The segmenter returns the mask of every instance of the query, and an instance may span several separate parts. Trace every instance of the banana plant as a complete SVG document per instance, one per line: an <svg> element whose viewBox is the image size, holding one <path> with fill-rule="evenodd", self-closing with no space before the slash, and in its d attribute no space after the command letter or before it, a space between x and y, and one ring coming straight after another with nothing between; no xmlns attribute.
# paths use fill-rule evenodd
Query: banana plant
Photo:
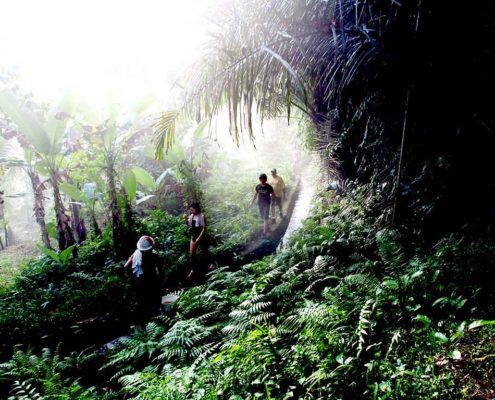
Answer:
<svg viewBox="0 0 495 400"><path fill-rule="evenodd" d="M186 202L201 202L202 198L202 192L200 188L200 184L199 169L206 167L206 152L209 142L205 134L207 121L203 121L189 129L181 141L177 141L172 144L168 152L164 155L164 159L172 163L176 178L181 184Z"/></svg>
<svg viewBox="0 0 495 400"><path fill-rule="evenodd" d="M56 263L60 266L62 267L67 263L70 258L70 256L74 254L75 245L72 245L61 251L57 253L57 252L53 250L40 245L38 247L41 252L45 255L51 258Z"/></svg>
<svg viewBox="0 0 495 400"><path fill-rule="evenodd" d="M46 190L46 186L42 181L39 174L34 168L34 155L30 148L29 144L21 140L20 143L24 143L23 150L23 158L12 156L8 147L8 142L3 136L0 140L0 164L6 168L19 167L23 169L30 180L34 198L33 210L36 221L39 225L41 238L45 247L51 249L51 245L48 232L45 221L44 192ZM12 138L19 135L19 133L9 129L6 134L7 138Z"/></svg>
<svg viewBox="0 0 495 400"><path fill-rule="evenodd" d="M138 183L150 189L154 188L154 179L147 171L142 168L135 166L128 167L123 161L123 155L131 150L131 143L147 126L140 126L137 116L151 104L152 99L145 97L141 102L125 112L119 107L117 102L111 99L109 103L108 112L104 114L98 114L88 107L81 113L82 123L88 132L87 139L93 151L100 155L108 189L109 206L111 216L113 240L115 251L119 254L127 252L132 229L132 204L136 198ZM122 115L126 115L128 118L124 123L121 119ZM120 175L117 171L123 171Z"/></svg>
<svg viewBox="0 0 495 400"><path fill-rule="evenodd" d="M41 110L33 108L33 102L20 101L10 89L5 89L0 92L0 110L16 124L20 132L19 137L24 138L19 141L28 143L20 143L33 152L36 158L35 168L42 176L47 176L53 190L54 206L57 224L58 238L58 246L61 251L76 243L74 235L61 195L59 185L62 179L62 174L66 161L62 151L63 141L67 125L67 120L68 102L64 100L58 110L49 114L44 119Z"/></svg>

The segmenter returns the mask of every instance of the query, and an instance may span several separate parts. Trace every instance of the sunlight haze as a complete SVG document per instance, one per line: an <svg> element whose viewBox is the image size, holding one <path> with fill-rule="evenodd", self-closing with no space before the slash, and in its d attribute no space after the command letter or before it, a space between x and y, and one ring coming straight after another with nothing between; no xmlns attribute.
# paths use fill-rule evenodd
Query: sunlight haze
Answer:
<svg viewBox="0 0 495 400"><path fill-rule="evenodd" d="M193 61L204 39L204 22L202 16L208 1L158 1L154 0L134 1L70 1L52 0L41 2L30 0L2 1L3 22L0 26L0 67L16 68L25 86L41 98L57 100L65 88L69 86L76 88L92 103L104 102L108 91L116 92L123 101L131 101L144 93L153 92L163 96L169 89L173 81L184 67Z"/></svg>

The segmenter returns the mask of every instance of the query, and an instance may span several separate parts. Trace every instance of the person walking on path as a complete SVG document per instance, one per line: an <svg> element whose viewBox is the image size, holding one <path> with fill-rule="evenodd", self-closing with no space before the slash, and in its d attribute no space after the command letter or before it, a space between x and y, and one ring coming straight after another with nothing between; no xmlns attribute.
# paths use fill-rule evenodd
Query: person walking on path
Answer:
<svg viewBox="0 0 495 400"><path fill-rule="evenodd" d="M132 276L132 280L135 287L138 306L137 313L139 320L144 323L159 312L161 304L160 283L160 274L157 270L158 260L158 256L151 251L155 245L155 240L149 236L142 236L137 243L137 248L125 264L123 268L130 269Z"/></svg>
<svg viewBox="0 0 495 400"><path fill-rule="evenodd" d="M267 183L267 175L263 173L259 177L260 184L255 187L255 192L253 197L249 205L250 208L258 196L258 203L260 215L263 222L263 236L266 236L268 232L268 225L271 197L273 195L274 191L273 187Z"/></svg>
<svg viewBox="0 0 495 400"><path fill-rule="evenodd" d="M272 186L274 191L272 198L271 208L273 217L275 218L275 209L278 205L280 219L283 218L283 213L282 209L283 203L285 196L285 185L284 181L281 176L278 175L275 167L271 171L271 175L268 180L268 184Z"/></svg>
<svg viewBox="0 0 495 400"><path fill-rule="evenodd" d="M189 258L191 266L191 270L186 278L190 278L194 275L198 275L200 271L195 258L196 252L199 246L208 262L209 260L209 256L208 241L206 237L206 220L199 203L195 202L189 205L190 216L184 215L187 226L190 228L191 234L191 238L189 250ZM211 264L208 269L212 268Z"/></svg>

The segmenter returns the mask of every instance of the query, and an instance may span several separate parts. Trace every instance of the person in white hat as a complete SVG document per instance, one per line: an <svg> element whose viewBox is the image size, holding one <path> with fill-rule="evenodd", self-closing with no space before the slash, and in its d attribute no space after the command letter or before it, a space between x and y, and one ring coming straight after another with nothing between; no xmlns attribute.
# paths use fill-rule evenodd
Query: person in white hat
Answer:
<svg viewBox="0 0 495 400"><path fill-rule="evenodd" d="M157 264L157 260L156 255L152 252L155 242L153 238L145 235L140 238L137 243L136 249L123 267L127 269L130 268L135 286L138 305L138 318L144 322L158 312L161 304L160 284L159 275L156 270Z"/></svg>

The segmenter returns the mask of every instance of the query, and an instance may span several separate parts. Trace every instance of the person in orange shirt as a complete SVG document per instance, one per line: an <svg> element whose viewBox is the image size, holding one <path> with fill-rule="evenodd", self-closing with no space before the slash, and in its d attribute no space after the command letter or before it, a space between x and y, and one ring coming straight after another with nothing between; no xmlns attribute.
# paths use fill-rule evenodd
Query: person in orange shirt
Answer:
<svg viewBox="0 0 495 400"><path fill-rule="evenodd" d="M268 180L268 184L272 186L274 191L272 197L271 209L273 217L275 217L275 207L278 205L280 218L283 218L282 206L283 204L285 192L285 185L284 181L281 176L278 175L275 167L271 171L271 175Z"/></svg>

